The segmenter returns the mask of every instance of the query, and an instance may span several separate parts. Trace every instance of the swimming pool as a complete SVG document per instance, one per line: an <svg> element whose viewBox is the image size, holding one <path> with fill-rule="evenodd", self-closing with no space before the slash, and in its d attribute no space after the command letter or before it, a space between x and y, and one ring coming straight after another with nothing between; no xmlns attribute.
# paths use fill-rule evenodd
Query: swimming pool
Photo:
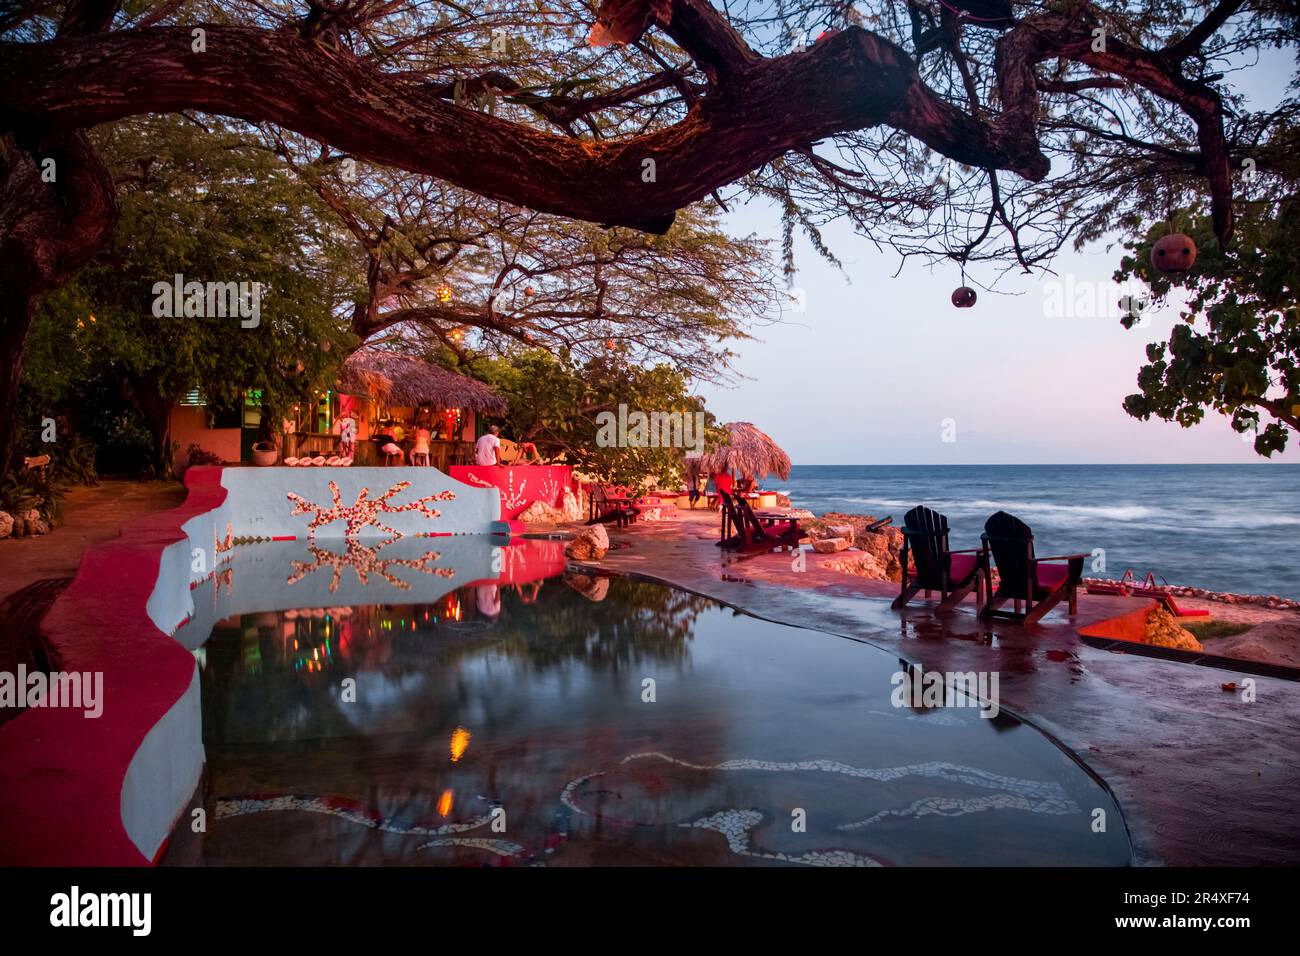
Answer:
<svg viewBox="0 0 1300 956"><path fill-rule="evenodd" d="M203 807L206 833L192 833L193 813L183 814L163 862L216 865L1126 865L1132 851L1120 811L1105 786L1045 735L1003 711L990 720L972 706L893 706L900 662L880 648L825 633L764 621L680 590L628 578L564 577L560 542L523 540L503 548L469 537L317 545L289 542L248 546L194 592L195 615L176 635L198 657L206 772L194 805Z"/></svg>

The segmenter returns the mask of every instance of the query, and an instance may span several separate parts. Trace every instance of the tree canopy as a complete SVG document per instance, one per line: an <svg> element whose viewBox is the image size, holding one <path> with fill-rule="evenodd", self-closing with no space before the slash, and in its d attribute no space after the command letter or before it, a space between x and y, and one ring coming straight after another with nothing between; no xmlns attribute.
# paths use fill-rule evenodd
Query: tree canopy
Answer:
<svg viewBox="0 0 1300 956"><path fill-rule="evenodd" d="M1208 410L1222 415L1266 457L1285 449L1291 432L1300 430L1300 200L1293 175L1300 160L1294 154L1280 161L1286 176L1250 182L1238 221L1238 240L1226 249L1214 242L1210 223L1203 209L1179 210L1168 219L1148 224L1143 235L1125 244L1129 251L1115 277L1118 282L1133 276L1148 282L1158 299L1177 292L1186 295L1186 303L1167 341L1147 345L1147 363L1138 373L1139 392L1126 397L1123 408L1132 416L1144 419L1154 416L1189 427L1201 421ZM1162 275L1149 264L1151 244L1176 226L1190 236L1200 250L1192 271ZM1132 317L1123 320L1128 327L1136 323Z"/></svg>
<svg viewBox="0 0 1300 956"><path fill-rule="evenodd" d="M777 202L785 221L787 253L800 229L828 256L818 229L832 217L846 216L868 237L908 255L1001 262L1019 269L1045 268L1064 243L1092 239L1143 216L1158 189L1168 205L1203 207L1219 243L1229 244L1237 215L1235 173L1247 159L1266 178L1295 150L1295 92L1264 112L1249 112L1231 79L1260 48L1296 45L1300 19L1289 0L1200 0L1192 3L959 0L736 0L720 9L707 0L604 0L594 12L587 0L510 0L491 6L432 0L159 0L16 0L0 17L0 329L0 430L6 425L34 301L66 281L108 241L118 200L86 129L144 114L193 111L235 118L326 144L321 153L433 177L476 196L539 213L670 236L674 221L710 213L680 211L710 198L721 208L758 196ZM606 323L595 276L588 273L581 322ZM480 297L475 312L487 338L512 334ZM568 317L544 315L539 301L534 316L558 332ZM58 179L41 178L52 160Z"/></svg>
<svg viewBox="0 0 1300 956"><path fill-rule="evenodd" d="M599 480L637 486L647 477L655 477L663 488L681 480L684 448L654 442L620 441L602 443L600 436L603 413L616 419L620 404L630 410L703 417L704 431L691 435L702 443L716 443L723 435L701 399L691 394L689 379L679 370L663 363L647 367L628 361L626 354L616 351L577 363L571 355L529 350L501 359L470 355L463 369L493 386L508 402L509 439L534 442L543 458L559 457L579 471Z"/></svg>

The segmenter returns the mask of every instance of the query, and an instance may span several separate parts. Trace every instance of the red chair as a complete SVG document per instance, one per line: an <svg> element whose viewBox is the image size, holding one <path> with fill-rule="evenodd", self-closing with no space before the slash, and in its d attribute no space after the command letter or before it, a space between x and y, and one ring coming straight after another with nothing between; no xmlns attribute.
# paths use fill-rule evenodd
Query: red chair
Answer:
<svg viewBox="0 0 1300 956"><path fill-rule="evenodd" d="M900 593L891 606L896 609L905 606L918 591L924 590L927 598L931 590L938 590L941 599L937 609L945 611L953 608L974 590L977 608L982 604L984 587L988 576L983 548L951 551L948 544L949 529L946 517L923 506L917 506L906 513L902 530L904 537L900 558L902 573ZM914 566L909 568L909 555Z"/></svg>
<svg viewBox="0 0 1300 956"><path fill-rule="evenodd" d="M1082 576L1083 562L1088 554L1074 554L1040 558L1035 555L1032 531L1025 523L1001 510L988 519L982 539L985 551L985 568L996 562L1000 582L989 596L980 614L984 618L998 617L1033 625L1063 599L1068 599L1069 614L1077 614L1077 589ZM1014 611L1000 610L1001 605L1014 600ZM1026 609L1020 612L1023 601Z"/></svg>

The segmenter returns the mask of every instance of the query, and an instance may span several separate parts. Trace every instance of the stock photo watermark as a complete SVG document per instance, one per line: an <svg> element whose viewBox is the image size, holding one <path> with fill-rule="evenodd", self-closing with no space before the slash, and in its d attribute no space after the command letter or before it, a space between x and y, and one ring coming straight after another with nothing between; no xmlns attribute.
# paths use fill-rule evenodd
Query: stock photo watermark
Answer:
<svg viewBox="0 0 1300 956"><path fill-rule="evenodd" d="M85 718L96 719L103 714L103 672L97 672L28 671L25 664L19 663L16 672L0 671L0 707L21 709L28 708L81 709Z"/></svg>
<svg viewBox="0 0 1300 956"><path fill-rule="evenodd" d="M694 452L703 452L705 445L705 416L703 412L629 411L627 404L619 404L617 412L603 411L596 415L597 428L596 443L601 448L679 448Z"/></svg>
<svg viewBox="0 0 1300 956"><path fill-rule="evenodd" d="M1000 713L999 671L950 672L925 670L920 666L908 666L892 675L890 682L894 689L891 693L891 704L896 708L930 709L935 708L965 708L978 709L980 718L991 719Z"/></svg>
<svg viewBox="0 0 1300 956"><path fill-rule="evenodd" d="M241 318L240 327L247 329L256 328L260 325L262 290L261 282L185 281L183 274L176 274L171 282L159 281L152 286L153 299L152 314L158 318Z"/></svg>

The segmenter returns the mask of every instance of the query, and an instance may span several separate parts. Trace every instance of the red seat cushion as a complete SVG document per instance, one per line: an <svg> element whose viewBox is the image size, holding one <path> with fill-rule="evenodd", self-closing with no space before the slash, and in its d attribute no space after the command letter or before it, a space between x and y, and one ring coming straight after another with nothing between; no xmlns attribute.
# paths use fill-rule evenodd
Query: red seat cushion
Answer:
<svg viewBox="0 0 1300 956"><path fill-rule="evenodd" d="M1068 578L1070 571L1068 563L1044 563L1040 562L1035 565L1038 586L1053 591Z"/></svg>
<svg viewBox="0 0 1300 956"><path fill-rule="evenodd" d="M975 569L977 562L977 556L970 554L950 554L949 559L949 569L951 580L955 583L965 580Z"/></svg>

